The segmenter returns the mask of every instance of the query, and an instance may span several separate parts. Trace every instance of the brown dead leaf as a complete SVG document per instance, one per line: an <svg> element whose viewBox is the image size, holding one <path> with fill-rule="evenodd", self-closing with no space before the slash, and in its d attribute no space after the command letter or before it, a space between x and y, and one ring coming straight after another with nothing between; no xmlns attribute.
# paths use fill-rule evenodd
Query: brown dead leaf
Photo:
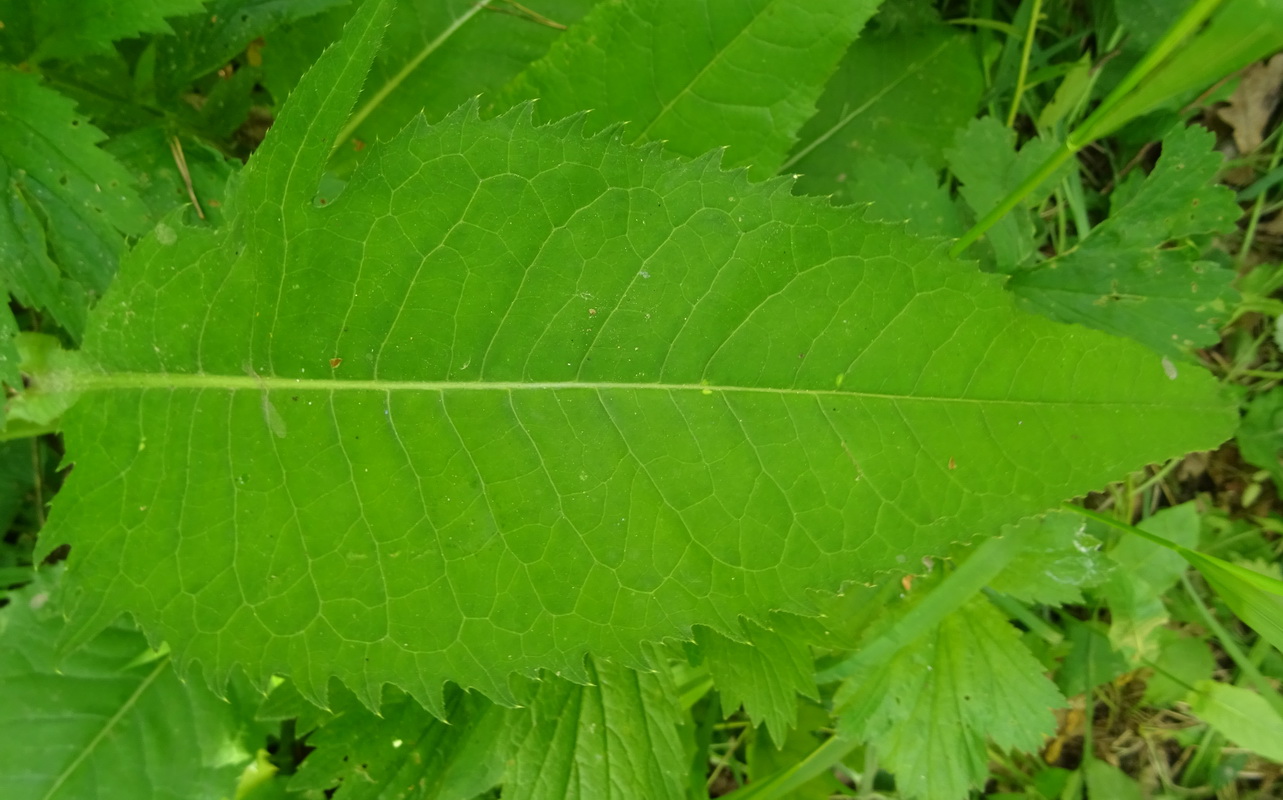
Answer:
<svg viewBox="0 0 1283 800"><path fill-rule="evenodd" d="M1241 154L1249 153L1256 149L1263 141L1268 123L1283 90L1283 54L1277 54L1267 62L1254 64L1244 71L1240 83L1230 98L1226 107L1219 110L1220 117L1232 128L1235 145Z"/></svg>

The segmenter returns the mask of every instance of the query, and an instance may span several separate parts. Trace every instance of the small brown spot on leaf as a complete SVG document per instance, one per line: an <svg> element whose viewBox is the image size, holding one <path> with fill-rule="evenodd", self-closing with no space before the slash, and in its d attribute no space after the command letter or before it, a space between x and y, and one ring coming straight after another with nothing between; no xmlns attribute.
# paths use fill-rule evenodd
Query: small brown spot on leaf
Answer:
<svg viewBox="0 0 1283 800"><path fill-rule="evenodd" d="M353 147L354 151L359 152L363 151L366 147L366 143L362 140L354 138L353 141Z"/></svg>
<svg viewBox="0 0 1283 800"><path fill-rule="evenodd" d="M342 364L343 359L339 357L334 357L329 360L330 368L337 368Z"/></svg>
<svg viewBox="0 0 1283 800"><path fill-rule="evenodd" d="M957 467L955 459L951 456L948 462L948 470L955 470Z"/></svg>

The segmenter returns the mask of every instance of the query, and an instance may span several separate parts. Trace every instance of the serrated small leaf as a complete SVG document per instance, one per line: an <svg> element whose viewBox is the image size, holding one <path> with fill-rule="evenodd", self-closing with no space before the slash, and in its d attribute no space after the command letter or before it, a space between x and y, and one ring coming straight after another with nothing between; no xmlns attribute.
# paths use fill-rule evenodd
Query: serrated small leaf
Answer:
<svg viewBox="0 0 1283 800"><path fill-rule="evenodd" d="M786 169L801 174L796 191L831 196L836 203L861 202L853 183L876 181L871 165L889 159L922 164L934 173L944 166L943 151L977 111L985 81L972 36L942 25L893 33L868 32L852 44L817 103L817 113L802 127Z"/></svg>
<svg viewBox="0 0 1283 800"><path fill-rule="evenodd" d="M306 739L311 751L289 783L290 791L322 790L335 800L470 800L499 784L511 752L511 738L507 733L508 714L520 713L501 708L482 697L453 689L447 696L444 721L431 715L417 702L404 694L382 704L380 716L374 715L353 696L345 693L334 703L334 716Z"/></svg>
<svg viewBox="0 0 1283 800"><path fill-rule="evenodd" d="M647 800L683 797L687 763L677 730L684 720L670 677L663 673L643 672L599 660L588 664L588 686L545 675L527 714L514 716L511 728L516 749L504 783L503 800Z"/></svg>
<svg viewBox="0 0 1283 800"><path fill-rule="evenodd" d="M587 127L593 132L623 121L622 135L630 142L662 142L668 152L693 158L725 146L727 166L745 166L756 179L775 174L839 60L881 0L613 0L598 5L513 82L497 101L499 109L523 100L538 98L538 119L555 120L592 108Z"/></svg>
<svg viewBox="0 0 1283 800"><path fill-rule="evenodd" d="M983 217L1026 178L1034 173L1057 149L1057 143L1041 137L1030 140L1016 151L1016 134L993 116L974 120L958 133L953 145L945 154L950 170L962 184L959 191L977 218ZM1067 165L1049 176L1013 209L985 233L985 241L993 254L994 266L999 272L1009 273L1032 260L1035 253L1035 218L1031 210L1042 202L1067 171Z"/></svg>
<svg viewBox="0 0 1283 800"><path fill-rule="evenodd" d="M895 774L898 789L907 797L946 800L967 797L970 789L981 784L988 773L987 738L1000 748L1033 751L1056 729L1051 709L1063 705L1063 698L1043 673L1043 668L1020 640L1018 632L981 597L948 615L937 629L911 643L890 660L853 679L858 685L843 687L848 697L859 697L848 721L865 741L873 742L885 767Z"/></svg>
<svg viewBox="0 0 1283 800"><path fill-rule="evenodd" d="M701 649L716 687L722 693L724 709L731 711L742 705L754 724L765 723L774 742L783 742L797 718L798 695L819 699L814 679L814 665L809 642L794 630L783 615L775 615L773 629L769 630L752 623L746 626L748 642L737 642L705 628L696 629L696 641Z"/></svg>
<svg viewBox="0 0 1283 800"><path fill-rule="evenodd" d="M135 192L132 179L116 160L97 146L106 136L77 114L70 100L40 84L36 76L0 68L0 280L25 305L46 310L75 337L81 334L88 306L108 286L125 246L125 236L140 234L146 227L146 211Z"/></svg>
<svg viewBox="0 0 1283 800"><path fill-rule="evenodd" d="M1209 131L1194 126L1177 129L1163 140L1163 151L1154 170L1136 192L1070 252L1012 276L1010 287L1030 308L1058 320L1077 323L1137 340L1166 355L1183 356L1191 348L1211 345L1219 341L1218 325L1227 320L1237 294L1233 289L1234 271L1198 259L1199 248L1184 241L1190 237L1233 231L1240 212L1231 189L1212 183L1224 160L1213 148L1215 138Z"/></svg>
<svg viewBox="0 0 1283 800"><path fill-rule="evenodd" d="M579 675L585 653L638 666L647 642L687 636L697 623L735 635L741 616L761 622L773 611L816 612L812 591L870 579L1097 486L1133 467L1221 441L1235 425L1237 410L1210 376L1191 370L1172 382L1148 349L1018 312L995 278L945 257L940 247L815 199L791 197L786 180L757 185L706 158L689 163L579 132L580 118L540 128L524 109L487 121L466 108L433 126L418 124L376 148L339 195L315 195L333 142L356 96L388 9L371 4L299 86L229 197L227 222L217 230L168 219L134 250L110 297L98 307L72 390L87 392L63 419L74 473L58 497L41 548L69 543L83 635L128 610L182 658L202 661L217 681L242 664L259 682L284 674L317 700L336 675L372 704L390 682L437 709L444 680L510 700L509 676L544 669Z"/></svg>
<svg viewBox="0 0 1283 800"><path fill-rule="evenodd" d="M151 654L143 636L128 626L112 626L76 652L60 658L54 651L63 626L56 585L42 578L10 596L11 603L0 610L0 724L11 733L0 753L0 796L10 800L136 800L143 797L168 800L228 796L242 767L251 760L252 734L264 734L249 724L248 707L239 700L245 689L232 687L233 704L214 696L201 681L180 681L167 657Z"/></svg>

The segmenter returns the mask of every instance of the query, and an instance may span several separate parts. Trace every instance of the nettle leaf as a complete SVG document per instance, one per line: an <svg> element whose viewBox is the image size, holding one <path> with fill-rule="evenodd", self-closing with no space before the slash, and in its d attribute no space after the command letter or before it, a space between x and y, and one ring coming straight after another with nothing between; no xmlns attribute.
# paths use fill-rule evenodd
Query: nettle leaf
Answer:
<svg viewBox="0 0 1283 800"><path fill-rule="evenodd" d="M1001 748L1034 751L1056 728L1051 709L1063 705L1063 698L1044 674L1044 668L1022 643L1015 628L983 598L976 598L944 619L936 629L905 647L893 658L847 681L841 691L846 698L855 698L846 721L866 741L875 742L885 767L895 774L898 788L906 797L940 799L967 797L970 788L982 784L988 773L987 739Z"/></svg>
<svg viewBox="0 0 1283 800"><path fill-rule="evenodd" d="M974 120L959 132L952 148L946 152L950 170L962 184L958 192L979 219L997 206L1002 199L1042 165L1058 147L1054 141L1042 138L1032 139L1016 150L1016 133L992 116ZM992 251L995 269L1002 272L1010 272L1031 260L1036 250L1034 209L1042 203L1071 167L1067 164L1049 177L1017 206L986 232L984 242Z"/></svg>
<svg viewBox="0 0 1283 800"><path fill-rule="evenodd" d="M716 147L726 147L726 164L745 167L759 179L774 174L793 145L796 131L811 115L828 76L882 0L610 0L600 4L554 44L547 55L530 66L504 93L499 108L520 100L538 98L537 112L541 120L555 120L593 108L585 124L594 132L617 122L627 122L621 133L630 142L663 142L668 152L695 158Z"/></svg>
<svg viewBox="0 0 1283 800"><path fill-rule="evenodd" d="M110 282L125 246L124 237L143 233L147 213L125 168L97 146L106 136L76 113L72 101L41 85L33 75L0 68L0 276L4 284L24 305L44 309L74 337L82 332L88 305Z"/></svg>
<svg viewBox="0 0 1283 800"><path fill-rule="evenodd" d="M818 701L819 697L814 678L814 665L808 637L795 630L781 614L773 618L773 630L751 623L747 625L748 641L738 642L704 628L696 628L696 639L714 682L724 699L724 707L730 712L742 705L755 725L765 722L774 742L785 742L790 727L796 723L799 694Z"/></svg>
<svg viewBox="0 0 1283 800"><path fill-rule="evenodd" d="M231 796L239 772L251 758L247 743L266 734L251 723L245 688L229 693L230 703L214 695L201 682L179 680L167 656L149 652L144 636L126 625L113 626L76 651L62 658L54 651L64 625L55 582L39 576L34 583L10 596L11 603L0 610L0 723L9 734L0 753L0 796L13 799L76 800L87 798L132 800L140 797L172 799Z"/></svg>
<svg viewBox="0 0 1283 800"><path fill-rule="evenodd" d="M469 800L500 784L511 749L507 728L509 715L525 713L502 708L482 697L455 689L448 693L444 708L449 724L433 716L406 694L383 704L380 715L371 714L352 694L343 693L334 705L335 716L306 739L313 749L289 783L290 791L332 790L334 800L373 800L379 798L399 798L403 800Z"/></svg>
<svg viewBox="0 0 1283 800"><path fill-rule="evenodd" d="M512 734L516 748L504 788L504 800L560 800L677 798L684 796L688 762L678 732L684 716L668 672L642 672L607 662L591 660L587 676L589 685L579 685L551 676L540 684L528 714L513 717Z"/></svg>
<svg viewBox="0 0 1283 800"><path fill-rule="evenodd" d="M1227 320L1237 294L1232 287L1235 271L1198 259L1201 247L1184 239L1234 231L1240 211L1230 188L1213 184L1224 158L1214 149L1215 135L1198 126L1180 127L1164 138L1162 153L1154 169L1137 191L1121 204L1073 250L1039 266L1012 276L1011 289L1031 308L1061 321L1074 322L1142 342L1162 353L1178 357L1193 347L1208 346L1219 341L1218 326Z"/></svg>
<svg viewBox="0 0 1283 800"><path fill-rule="evenodd" d="M113 0L0 0L0 18L5 24L0 29L0 59L15 62L29 59L38 62L52 59L79 60L91 55L111 53L113 42L147 33L162 34L172 32L166 19L202 11L202 0L133 0L124 3Z"/></svg>
<svg viewBox="0 0 1283 800"><path fill-rule="evenodd" d="M222 228L189 228L173 216L135 248L109 296L95 309L80 363L32 379L82 395L62 423L74 471L55 503L41 553L67 542L82 636L127 611L182 658L202 661L217 681L241 663L257 681L282 673L319 701L335 675L371 704L391 682L438 711L446 679L509 701L508 676L548 669L585 681L584 653L641 667L644 642L689 636L697 623L738 637L741 617L763 622L771 611L815 612L809 591L867 580L1090 489L1142 464L1218 443L1233 432L1238 411L1210 376L1191 369L1169 381L1154 353L1136 344L1019 312L997 279L944 256L941 247L815 199L792 197L788 180L757 184L707 158L684 163L581 131L582 117L538 128L525 108L485 122L467 108L435 125L417 124L373 151L338 197L312 202L332 143L355 98L388 10L372 3L296 89L259 151L237 178Z"/></svg>

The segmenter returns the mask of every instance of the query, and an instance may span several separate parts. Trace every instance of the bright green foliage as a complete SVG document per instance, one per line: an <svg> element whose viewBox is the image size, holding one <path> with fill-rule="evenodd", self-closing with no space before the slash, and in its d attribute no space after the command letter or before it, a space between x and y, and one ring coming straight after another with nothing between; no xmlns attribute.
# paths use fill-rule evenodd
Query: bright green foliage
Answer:
<svg viewBox="0 0 1283 800"><path fill-rule="evenodd" d="M354 696L344 693L334 707L336 716L308 738L308 746L317 748L304 761L298 773L288 783L293 791L337 789L331 797L342 800L469 800L499 784L509 755L508 715L521 713L496 706L482 697L454 689L448 693L444 709L448 723L433 716L406 694L383 704L379 717L369 712Z"/></svg>
<svg viewBox="0 0 1283 800"><path fill-rule="evenodd" d="M801 193L831 195L836 203L859 202L853 194L852 182L873 179L869 172L886 157L922 163L935 170L944 165L943 151L977 111L984 86L980 63L975 55L972 37L941 25L922 30L864 35L850 48L818 102L816 114L803 126L787 169L801 174L797 187Z"/></svg>
<svg viewBox="0 0 1283 800"><path fill-rule="evenodd" d="M1024 547L1003 572L990 582L990 588L1026 602L1059 605L1082 602L1081 589L1098 585L1108 577L1111 568L1099 550L1100 541L1087 532L1083 518L1068 512L1058 511L1035 518L1024 520L1006 535L1020 537L1024 542Z"/></svg>
<svg viewBox="0 0 1283 800"><path fill-rule="evenodd" d="M150 652L142 635L126 626L113 626L70 655L61 658L54 651L63 624L56 585L40 579L10 597L11 603L0 611L0 723L9 734L0 753L0 796L8 800L132 800L148 798L180 800L221 796L251 756L245 744L264 733L248 723L247 707L215 697L197 681L180 682L167 657Z"/></svg>
<svg viewBox="0 0 1283 800"><path fill-rule="evenodd" d="M16 62L29 60L39 62L56 59L77 60L93 55L110 53L112 42L146 33L167 33L171 31L167 18L198 12L202 9L201 0L130 0L126 3L115 0L0 0L0 61Z"/></svg>
<svg viewBox="0 0 1283 800"><path fill-rule="evenodd" d="M1002 749L1036 750L1056 726L1050 709L1064 703L1054 685L1042 674L1044 669L1021 642L1017 631L984 598L977 598L944 619L937 629L908 645L893 658L854 678L842 691L854 699L848 720L866 741L875 742L883 764L896 775L898 788L907 798L963 798L987 776L987 739Z"/></svg>
<svg viewBox="0 0 1283 800"><path fill-rule="evenodd" d="M1179 554L1135 536L1124 536L1107 554L1117 565L1116 571L1098 591L1108 601L1111 612L1110 638L1116 648L1129 654L1134 661L1155 658L1157 649L1154 633L1169 619L1162 595L1176 583L1187 568L1185 560ZM1163 510L1141 522L1139 528L1186 547L1197 546L1199 519L1194 502Z"/></svg>
<svg viewBox="0 0 1283 800"><path fill-rule="evenodd" d="M136 194L131 177L116 160L97 146L106 137L76 113L71 101L42 85L31 75L0 68L0 282L24 305L44 309L75 337L82 332L88 305L107 287L125 245L124 236L143 232L146 210Z"/></svg>
<svg viewBox="0 0 1283 800"><path fill-rule="evenodd" d="M775 624L771 630L749 623L747 642L737 642L704 628L696 628L696 640L727 710L732 710L742 705L754 724L765 723L774 741L783 742L797 718L798 694L819 700L814 680L814 664L807 637L783 615L775 615L772 619Z"/></svg>
<svg viewBox="0 0 1283 800"><path fill-rule="evenodd" d="M335 674L371 703L389 681L437 709L443 679L505 698L509 673L548 668L579 676L584 652L638 665L642 642L687 635L696 623L733 633L741 615L761 621L769 610L811 611L806 591L867 579L1102 483L1129 467L1221 441L1236 416L1211 379L1194 371L1169 381L1154 354L1136 345L1019 313L995 279L942 257L937 248L819 201L790 197L785 181L755 185L706 159L683 164L578 131L578 121L534 128L524 110L485 122L466 110L431 128L419 125L370 156L340 196L323 206L309 201L376 45L380 21L364 14L306 78L241 177L223 229L191 228L172 217L139 245L94 317L83 373L63 377L86 393L64 419L75 472L59 499L42 547L70 543L82 634L129 610L184 658L199 658L218 680L241 663L258 679L285 673L316 698Z"/></svg>
<svg viewBox="0 0 1283 800"><path fill-rule="evenodd" d="M946 152L950 170L962 184L959 191L977 218L992 210L1006 194L1035 172L1057 147L1056 142L1040 137L1024 144L1017 154L1015 133L992 116L973 121L959 133L952 148ZM1044 200L1067 170L1063 169L1046 181L986 234L986 241L992 249L994 265L999 271L1010 272L1032 260L1035 253L1035 220L1032 210Z"/></svg>
<svg viewBox="0 0 1283 800"><path fill-rule="evenodd" d="M1078 323L1140 341L1162 353L1177 356L1191 348L1210 345L1218 341L1218 325L1226 320L1236 294L1231 285L1235 272L1200 259L1200 245L1186 241L1192 238L1233 231L1240 212L1232 191L1212 183L1224 159L1213 149L1214 135L1197 126L1179 127L1164 139L1163 152L1155 168L1142 184L1075 248L1050 261L1012 276L1011 288L1028 306L1056 319Z"/></svg>
<svg viewBox="0 0 1283 800"><path fill-rule="evenodd" d="M541 684L527 714L513 717L512 732L515 747L503 796L507 800L567 800L681 798L688 763L677 731L683 720L668 671L641 672L599 660L591 660L588 666L589 685L578 685L548 675Z"/></svg>
<svg viewBox="0 0 1283 800"><path fill-rule="evenodd" d="M618 122L628 122L621 132L626 141L663 142L667 152L696 158L715 148L726 147L726 166L745 166L756 179L773 175L794 143L796 132L814 111L814 103L843 53L878 6L879 0L610 0L599 5L513 83L503 97L508 102L540 97L537 112L541 120L555 120L593 108L586 124L592 132Z"/></svg>
<svg viewBox="0 0 1283 800"><path fill-rule="evenodd" d="M1187 698L1191 711L1227 738L1239 745L1254 751L1274 761L1283 761L1283 718L1268 701L1256 692L1228 684L1205 680L1195 685Z"/></svg>

